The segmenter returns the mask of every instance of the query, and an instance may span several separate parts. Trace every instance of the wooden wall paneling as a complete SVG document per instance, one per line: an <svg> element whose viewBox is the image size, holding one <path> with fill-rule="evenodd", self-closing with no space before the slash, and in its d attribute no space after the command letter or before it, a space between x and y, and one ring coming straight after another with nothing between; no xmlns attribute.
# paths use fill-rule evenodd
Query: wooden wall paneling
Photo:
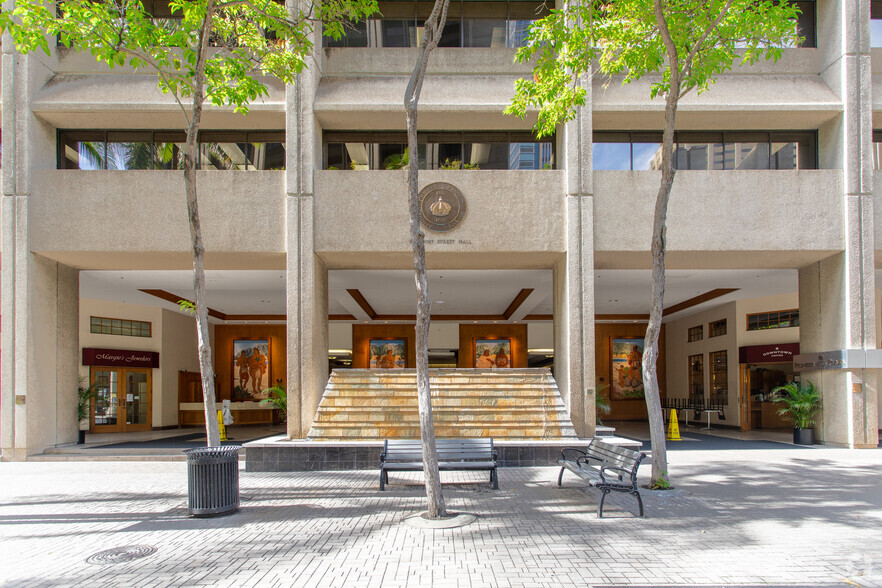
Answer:
<svg viewBox="0 0 882 588"><path fill-rule="evenodd" d="M407 343L407 354L405 363L407 368L415 368L415 324L352 324L352 339L353 343L352 356L352 369L369 369L370 354L369 343L371 339L405 339Z"/></svg>
<svg viewBox="0 0 882 588"><path fill-rule="evenodd" d="M286 326L275 324L258 325L245 324L241 325L216 325L215 330L215 365L217 398L218 402L227 399L231 399L232 385L233 341L238 339L259 338L268 338L270 342L270 386L275 385L278 379L282 379L282 384L287 385L287 355Z"/></svg>
<svg viewBox="0 0 882 588"><path fill-rule="evenodd" d="M511 339L511 368L528 368L527 337L527 324L459 324L459 343L458 368L474 368L474 339L483 339L506 338Z"/></svg>
<svg viewBox="0 0 882 588"><path fill-rule="evenodd" d="M634 337L645 337L646 323L595 323L596 338L595 353L595 366L598 382L608 387L601 393L608 396L611 383L611 369L610 342L611 338ZM637 400L619 400L611 401L612 412L607 415L599 415L603 420L616 421L631 421L648 420L645 399ZM657 362L657 372L661 398L666 397L665 326L662 324L659 340L659 356Z"/></svg>

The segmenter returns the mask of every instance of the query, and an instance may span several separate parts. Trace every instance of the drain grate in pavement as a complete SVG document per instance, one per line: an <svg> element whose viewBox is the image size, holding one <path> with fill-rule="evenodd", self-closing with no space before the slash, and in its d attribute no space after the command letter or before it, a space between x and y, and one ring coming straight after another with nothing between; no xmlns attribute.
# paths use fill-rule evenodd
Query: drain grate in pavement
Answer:
<svg viewBox="0 0 882 588"><path fill-rule="evenodd" d="M149 545L131 545L109 549L93 554L86 559L86 563L100 565L104 565L124 563L150 555L157 551L157 548Z"/></svg>

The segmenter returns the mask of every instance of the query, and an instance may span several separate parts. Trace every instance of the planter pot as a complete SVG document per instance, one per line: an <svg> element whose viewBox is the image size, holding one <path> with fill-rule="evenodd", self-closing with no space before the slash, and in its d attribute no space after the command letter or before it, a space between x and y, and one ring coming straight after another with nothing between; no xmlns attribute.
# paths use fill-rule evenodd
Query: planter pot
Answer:
<svg viewBox="0 0 882 588"><path fill-rule="evenodd" d="M78 439L77 444L84 444L85 442L86 431L84 430L79 430L78 433Z"/></svg>
<svg viewBox="0 0 882 588"><path fill-rule="evenodd" d="M793 431L793 440L794 444L803 445L814 445L814 429L801 429L795 428Z"/></svg>

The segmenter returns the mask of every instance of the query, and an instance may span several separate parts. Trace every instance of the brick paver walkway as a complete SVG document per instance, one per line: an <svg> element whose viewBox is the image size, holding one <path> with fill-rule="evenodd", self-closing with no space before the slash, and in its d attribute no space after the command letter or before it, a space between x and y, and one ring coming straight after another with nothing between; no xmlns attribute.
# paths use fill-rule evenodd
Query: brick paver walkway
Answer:
<svg viewBox="0 0 882 588"><path fill-rule="evenodd" d="M500 470L500 490L491 491L481 475L452 473L443 477L450 510L478 513L478 521L464 528L435 531L412 528L401 521L425 508L418 474L394 474L389 492L379 493L377 472L241 473L242 508L238 514L216 519L191 519L186 516L186 465L179 462L143 462L0 463L0 584L7 586L388 586L727 585L745 584L882 586L882 451L816 448L773 451L681 451L670 454L672 471L679 489L667 497L645 492L647 518L635 518L636 506L630 496L608 498L608 518L596 519L597 492L566 476L563 489L555 487L557 468L512 468ZM85 562L95 552L128 545L149 545L158 549L152 555L126 563L96 565Z"/></svg>

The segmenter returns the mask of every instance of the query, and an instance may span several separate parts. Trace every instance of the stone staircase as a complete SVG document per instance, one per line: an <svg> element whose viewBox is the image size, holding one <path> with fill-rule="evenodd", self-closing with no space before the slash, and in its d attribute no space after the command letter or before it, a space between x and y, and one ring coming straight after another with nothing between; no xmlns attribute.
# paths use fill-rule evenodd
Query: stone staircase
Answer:
<svg viewBox="0 0 882 588"><path fill-rule="evenodd" d="M430 369L430 382L436 438L472 437L491 437L495 439L529 440L534 439L575 439L576 435L550 370L546 368L503 370L449 369ZM333 370L307 438L313 440L376 440L390 438L416 438L420 437L415 369L385 371L369 370Z"/></svg>

